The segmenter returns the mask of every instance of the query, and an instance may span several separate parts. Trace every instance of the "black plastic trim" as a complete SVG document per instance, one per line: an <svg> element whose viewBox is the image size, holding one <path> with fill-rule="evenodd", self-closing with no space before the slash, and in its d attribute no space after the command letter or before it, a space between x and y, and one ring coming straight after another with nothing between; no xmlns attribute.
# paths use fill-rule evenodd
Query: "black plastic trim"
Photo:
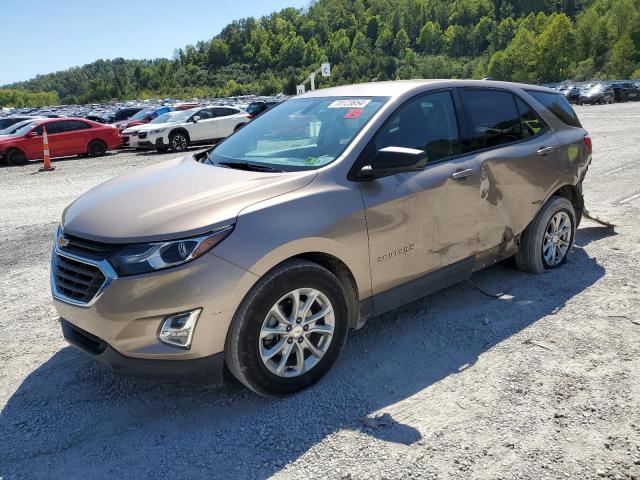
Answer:
<svg viewBox="0 0 640 480"><path fill-rule="evenodd" d="M121 354L103 340L83 330L60 317L61 327L65 338L70 344L89 356L112 369L115 373L120 375L200 385L210 387L222 386L224 382L224 352L196 359L184 360L169 360L143 359L128 357Z"/></svg>

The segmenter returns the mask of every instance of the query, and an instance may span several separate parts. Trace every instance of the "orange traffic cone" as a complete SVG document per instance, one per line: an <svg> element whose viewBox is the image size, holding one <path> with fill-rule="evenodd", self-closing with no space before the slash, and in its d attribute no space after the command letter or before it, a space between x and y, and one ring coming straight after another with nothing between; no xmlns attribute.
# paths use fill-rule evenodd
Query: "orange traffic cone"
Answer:
<svg viewBox="0 0 640 480"><path fill-rule="evenodd" d="M38 171L51 171L55 169L51 164L50 154L49 153L48 138L46 128L43 127L43 167Z"/></svg>

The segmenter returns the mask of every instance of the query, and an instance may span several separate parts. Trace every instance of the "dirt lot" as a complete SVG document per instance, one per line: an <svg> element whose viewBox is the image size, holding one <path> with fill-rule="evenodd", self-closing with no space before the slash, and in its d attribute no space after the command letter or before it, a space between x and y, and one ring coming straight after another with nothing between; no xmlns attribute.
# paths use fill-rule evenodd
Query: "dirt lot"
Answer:
<svg viewBox="0 0 640 480"><path fill-rule="evenodd" d="M579 115L593 137L595 154L585 187L587 204L594 213L619 224L614 233L585 220L579 229L573 254L565 267L539 276L520 273L508 265L498 265L477 275L475 281L487 291L510 293L497 300L481 295L466 282L371 321L366 328L352 334L340 363L318 386L287 400L266 400L236 386L214 391L118 378L64 344L49 295L48 266L52 235L64 207L83 191L113 176L172 156L121 152L102 159L72 159L56 162L56 172L36 174L37 165L0 168L0 310L0 478L26 478L328 478L539 479L640 478L640 128L640 103L577 108Z"/></svg>

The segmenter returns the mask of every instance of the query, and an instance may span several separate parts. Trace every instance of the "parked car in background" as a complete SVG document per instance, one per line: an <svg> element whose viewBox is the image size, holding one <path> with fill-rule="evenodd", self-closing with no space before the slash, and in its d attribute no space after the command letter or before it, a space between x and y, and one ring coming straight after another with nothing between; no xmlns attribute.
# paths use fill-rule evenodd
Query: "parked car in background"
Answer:
<svg viewBox="0 0 640 480"><path fill-rule="evenodd" d="M572 85L560 90L570 103L578 103L581 92L580 88L576 85Z"/></svg>
<svg viewBox="0 0 640 480"><path fill-rule="evenodd" d="M159 151L173 150L177 152L186 150L190 145L215 142L228 136L249 121L249 114L237 107L223 106L212 106L208 107L198 108L183 111L171 118L171 123L146 130L147 141Z"/></svg>
<svg viewBox="0 0 640 480"><path fill-rule="evenodd" d="M146 138L146 132L150 129L156 128L169 122L171 118L181 112L176 110L162 114L147 124L143 124L128 128L121 132L122 147L141 148L152 148L153 146Z"/></svg>
<svg viewBox="0 0 640 480"><path fill-rule="evenodd" d="M38 119L38 117L34 118L30 118L29 120L24 120L21 122L15 123L9 127L1 129L0 132L0 136L5 135L12 135L26 125Z"/></svg>
<svg viewBox="0 0 640 480"><path fill-rule="evenodd" d="M121 108L118 110L108 119L108 123L116 123L124 121L129 119L133 116L145 108L141 106L136 106L134 107L129 107Z"/></svg>
<svg viewBox="0 0 640 480"><path fill-rule="evenodd" d="M181 103L176 105L175 108L177 111L188 110L194 108L200 107L201 105L197 103L189 102L191 103Z"/></svg>
<svg viewBox="0 0 640 480"><path fill-rule="evenodd" d="M371 318L471 277L472 273L512 256L520 270L535 274L562 267L571 250L583 210L582 184L592 157L591 141L563 94L547 88L505 82L436 80L370 83L317 90L296 97L263 114L212 149L134 171L95 187L65 208L52 251L52 293L65 339L87 354L120 372L215 385L221 383L226 368L244 385L262 395L283 396L311 386L328 372L344 347L350 328L360 328ZM296 126L306 137L292 141L283 125ZM565 279L580 273L574 268L564 272ZM80 280L65 273L81 271Z"/></svg>
<svg viewBox="0 0 640 480"><path fill-rule="evenodd" d="M89 114L89 115L84 116L85 119L93 121L98 123L107 124L108 122L108 120L104 117L97 115L93 115Z"/></svg>
<svg viewBox="0 0 640 480"><path fill-rule="evenodd" d="M610 85L614 92L615 100L616 102L639 101L640 99L640 90L634 83L630 82L616 82Z"/></svg>
<svg viewBox="0 0 640 480"><path fill-rule="evenodd" d="M245 110L249 115L249 119L252 119L281 102L271 101L258 101L250 103Z"/></svg>
<svg viewBox="0 0 640 480"><path fill-rule="evenodd" d="M13 125L17 123L22 122L26 120L33 120L38 119L44 117L38 116L29 116L23 115L21 116L12 116L8 117L0 118L0 129L4 129Z"/></svg>
<svg viewBox="0 0 640 480"><path fill-rule="evenodd" d="M597 84L586 90L582 91L579 97L578 103L581 105L584 104L612 104L615 100L613 88L609 85L601 84Z"/></svg>
<svg viewBox="0 0 640 480"><path fill-rule="evenodd" d="M172 106L163 106L159 107L154 107L143 109L138 112L127 120L114 123L115 126L122 132L124 129L139 125L146 124L161 115L170 111L174 111L176 109Z"/></svg>
<svg viewBox="0 0 640 480"><path fill-rule="evenodd" d="M0 159L9 164L20 164L31 160L43 158L43 129L47 130L49 153L52 158L65 156L78 155L100 156L105 154L107 150L116 149L120 144L120 137L116 128L110 125L106 125L80 118L35 119L10 135L0 137Z"/></svg>

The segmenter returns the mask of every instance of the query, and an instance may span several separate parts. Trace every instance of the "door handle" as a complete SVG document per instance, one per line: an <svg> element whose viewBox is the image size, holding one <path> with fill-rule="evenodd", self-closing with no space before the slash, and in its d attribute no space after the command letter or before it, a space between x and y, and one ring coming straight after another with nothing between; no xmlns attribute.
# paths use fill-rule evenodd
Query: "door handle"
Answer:
<svg viewBox="0 0 640 480"><path fill-rule="evenodd" d="M541 156L545 156L553 152L556 149L553 147L541 147L537 152L537 154Z"/></svg>
<svg viewBox="0 0 640 480"><path fill-rule="evenodd" d="M451 178L458 180L462 180L466 178L475 174L476 173L474 169L466 169L464 170L459 170L455 172L451 175Z"/></svg>

